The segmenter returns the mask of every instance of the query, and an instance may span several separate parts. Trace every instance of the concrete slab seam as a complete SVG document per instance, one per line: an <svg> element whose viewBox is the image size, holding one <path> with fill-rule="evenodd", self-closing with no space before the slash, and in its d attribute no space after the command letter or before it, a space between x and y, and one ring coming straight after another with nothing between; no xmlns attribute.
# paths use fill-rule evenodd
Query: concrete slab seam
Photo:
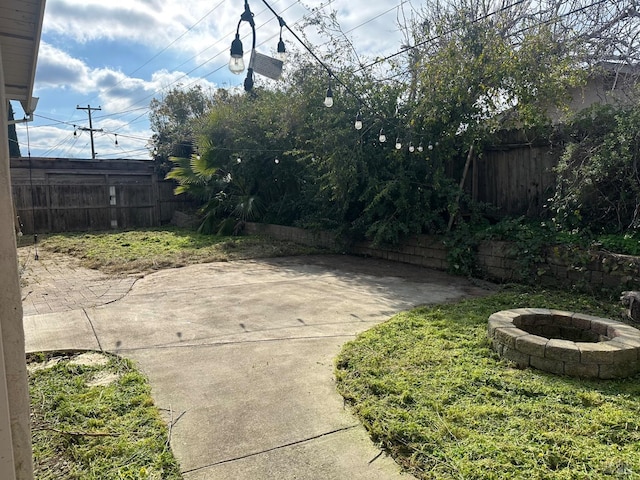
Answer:
<svg viewBox="0 0 640 480"><path fill-rule="evenodd" d="M243 340L223 342L203 343L196 344L192 343L172 344L165 344L139 347L123 348L110 349L109 352L118 354L133 351L140 351L160 349L183 348L194 348L217 347L221 347L241 344L260 343L288 341L305 340L315 340L331 338L355 338L357 334L341 334L337 335L327 335L305 336L297 337L271 338L255 340ZM254 331L259 333L261 331Z"/></svg>
<svg viewBox="0 0 640 480"><path fill-rule="evenodd" d="M274 447L260 451L251 453L228 459L223 460L206 465L186 470L181 472L183 475L191 473L224 464L249 458L282 449L316 440L324 437L359 427L361 425L351 425L326 432L310 437Z"/></svg>
<svg viewBox="0 0 640 480"><path fill-rule="evenodd" d="M105 352L102 346L94 326L85 308L81 308L90 325L95 338L99 348L101 352Z"/></svg>

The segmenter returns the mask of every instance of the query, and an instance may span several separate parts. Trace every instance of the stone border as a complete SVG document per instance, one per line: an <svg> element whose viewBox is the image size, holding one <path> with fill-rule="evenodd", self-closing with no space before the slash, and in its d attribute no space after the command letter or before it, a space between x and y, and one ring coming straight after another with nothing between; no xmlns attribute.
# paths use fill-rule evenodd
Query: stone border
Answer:
<svg viewBox="0 0 640 480"><path fill-rule="evenodd" d="M512 361L522 367L533 367L543 371L571 376L607 379L628 377L640 372L640 330L618 321L577 313L546 309L527 308L500 311L491 315L488 321L488 336L493 348L499 355ZM577 342L561 339L547 338L529 333L517 326L534 325L544 317L547 324L552 323L557 326L591 331L600 338L600 342Z"/></svg>

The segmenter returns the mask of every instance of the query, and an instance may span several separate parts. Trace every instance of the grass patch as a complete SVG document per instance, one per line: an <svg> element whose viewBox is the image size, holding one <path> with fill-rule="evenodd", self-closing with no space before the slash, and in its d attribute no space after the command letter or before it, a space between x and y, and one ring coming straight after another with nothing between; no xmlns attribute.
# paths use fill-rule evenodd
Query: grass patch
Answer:
<svg viewBox="0 0 640 480"><path fill-rule="evenodd" d="M177 480L183 478L168 445L167 429L150 395L150 388L145 378L135 370L130 361L117 357L94 354L94 362L78 362L78 356L50 357L43 355L32 355L28 364L32 414L32 437L36 480L82 479L87 480L121 479L134 480ZM104 361L96 363L95 357Z"/></svg>
<svg viewBox="0 0 640 480"><path fill-rule="evenodd" d="M255 236L227 237L199 234L193 231L169 227L160 229L150 229L130 231L52 234L43 237L40 242L40 248L45 251L67 254L80 259L87 268L99 269L108 273L126 273L141 272L201 263L317 253L318 249L290 242Z"/></svg>
<svg viewBox="0 0 640 480"><path fill-rule="evenodd" d="M344 347L337 360L336 371L338 390L351 405L372 436L408 470L421 479L606 479L640 479L640 377L613 381L571 379L530 369L521 370L501 359L491 350L486 335L487 320L490 314L503 309L526 307L556 308L620 319L620 307L609 302L571 293L548 291L527 292L517 287L488 297L447 305L420 308L400 315L364 333Z"/></svg>

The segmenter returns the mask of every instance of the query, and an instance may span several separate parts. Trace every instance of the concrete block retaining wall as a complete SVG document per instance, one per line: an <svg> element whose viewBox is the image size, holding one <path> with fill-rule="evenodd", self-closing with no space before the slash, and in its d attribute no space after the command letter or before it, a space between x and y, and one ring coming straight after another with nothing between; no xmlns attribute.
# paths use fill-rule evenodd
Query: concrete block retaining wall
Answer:
<svg viewBox="0 0 640 480"><path fill-rule="evenodd" d="M636 290L640 288L640 257L613 254L606 252L575 252L562 247L550 247L545 262L537 266L537 283L549 286L570 286L577 285L581 287L629 290ZM361 242L350 245L344 243L331 232L306 230L299 228L265 224L247 223L245 229L246 233L267 235L280 239L367 256L416 265L439 270L448 270L447 251L441 237L429 235L416 235L405 240L401 245L380 247L374 246L369 242ZM485 241L480 244L476 253L476 263L486 278L497 282L516 281L521 279L523 273L518 265L511 243L503 241Z"/></svg>

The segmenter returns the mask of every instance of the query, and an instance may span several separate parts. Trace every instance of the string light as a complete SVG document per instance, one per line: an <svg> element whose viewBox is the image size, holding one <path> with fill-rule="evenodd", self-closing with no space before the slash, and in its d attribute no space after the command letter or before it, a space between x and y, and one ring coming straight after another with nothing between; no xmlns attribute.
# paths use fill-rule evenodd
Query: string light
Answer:
<svg viewBox="0 0 640 480"><path fill-rule="evenodd" d="M245 0L244 12L241 15L236 31L235 39L231 43L229 68L232 73L239 74L243 72L245 67L243 57L244 52L242 43L239 34L240 27L243 21L247 22L251 26L252 34L252 41L251 58L244 84L245 91L250 91L253 87L254 83L253 76L253 59L256 46L256 32L254 16L249 7L248 1Z"/></svg>
<svg viewBox="0 0 640 480"><path fill-rule="evenodd" d="M277 45L277 49L276 58L283 62L286 60L287 56L285 45L282 38L282 28L286 25L282 17L278 16L278 20L280 25L280 32L279 41Z"/></svg>
<svg viewBox="0 0 640 480"><path fill-rule="evenodd" d="M239 33L236 33L235 38L232 42L230 52L231 57L229 63L229 70L233 73L237 75L241 74L245 70L245 66L243 58L243 47L242 43L240 39Z"/></svg>
<svg viewBox="0 0 640 480"><path fill-rule="evenodd" d="M361 130L363 127L362 117L360 111L359 111L356 116L355 123L354 125L356 130Z"/></svg>
<svg viewBox="0 0 640 480"><path fill-rule="evenodd" d="M331 108L334 104L333 93L331 86L331 84L330 83L327 89L324 104L327 108Z"/></svg>

